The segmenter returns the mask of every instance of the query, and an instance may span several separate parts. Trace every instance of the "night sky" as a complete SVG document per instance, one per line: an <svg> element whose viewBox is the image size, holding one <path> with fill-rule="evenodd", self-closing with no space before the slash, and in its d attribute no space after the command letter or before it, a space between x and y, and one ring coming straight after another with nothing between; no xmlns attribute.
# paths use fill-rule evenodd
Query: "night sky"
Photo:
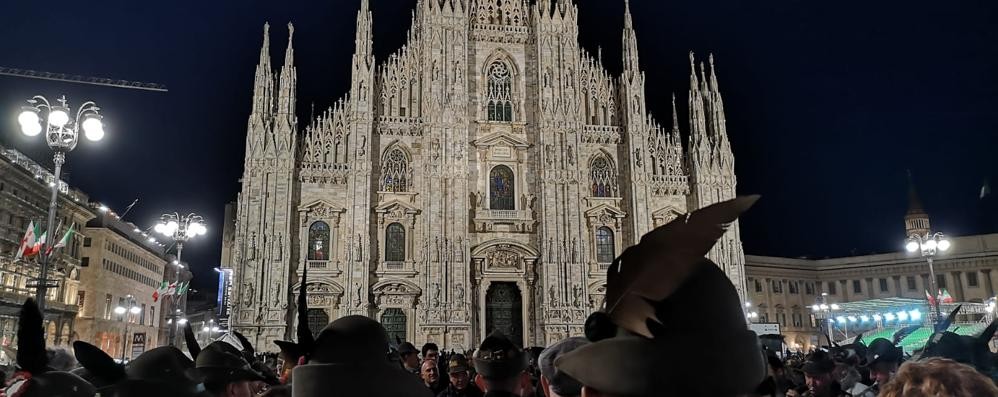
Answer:
<svg viewBox="0 0 998 397"><path fill-rule="evenodd" d="M951 235L998 232L995 198L978 199L984 181L998 182L998 5L995 1L821 2L798 1L632 0L632 8L652 112L664 126L671 123L668 98L676 91L683 114L689 76L688 51L715 55L741 194L760 193L764 199L743 218L742 237L748 254L822 257L898 250L904 237L902 217L907 206L905 170L910 168L935 228ZM23 100L37 93L52 97L64 94L75 104L91 98L104 108L107 137L98 144L83 142L69 157L66 180L119 212L137 197L141 200L125 219L148 228L165 212L197 212L209 219L209 235L185 245L185 258L194 265L197 288L212 296L219 257L223 206L238 192L254 74L264 21L271 21L273 63L282 63L288 21L294 21L299 85L299 119L306 124L312 103L321 111L348 89L356 13L360 0L287 1L95 1L6 2L0 18L0 66L161 83L170 89L162 93L0 77L0 141L50 165L51 155L40 138L28 139L19 133L15 117ZM581 0L581 43L592 53L602 46L605 67L619 74L623 0ZM402 45L415 0L373 0L376 55L380 61Z"/></svg>

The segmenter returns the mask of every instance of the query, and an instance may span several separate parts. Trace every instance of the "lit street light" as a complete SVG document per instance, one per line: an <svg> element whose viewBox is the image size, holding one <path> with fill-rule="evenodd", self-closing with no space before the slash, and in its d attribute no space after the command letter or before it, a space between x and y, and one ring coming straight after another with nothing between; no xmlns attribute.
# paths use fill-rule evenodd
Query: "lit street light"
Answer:
<svg viewBox="0 0 998 397"><path fill-rule="evenodd" d="M191 238L206 234L207 230L204 220L201 216L193 213L182 216L177 213L162 215L159 223L153 227L156 232L173 239L176 244L177 257L173 263L176 267L176 277L175 282L179 284L181 271L184 267L181 261L181 257L184 243ZM173 311L171 312L170 319L174 319L182 315L182 309L178 307L178 301L181 297L173 296L172 301ZM178 320L176 325L169 328L169 345L175 346L177 329L182 322Z"/></svg>
<svg viewBox="0 0 998 397"><path fill-rule="evenodd" d="M926 233L925 235L913 234L909 237L905 246L906 250L911 253L918 252L922 257L926 258L930 273L930 282L932 294L936 294L936 299L932 299L933 311L935 314L934 324L938 325L942 318L938 293L939 291L933 265L933 259L937 252L944 252L950 249L951 245L950 241L944 237L942 233L937 232L935 233Z"/></svg>
<svg viewBox="0 0 998 397"><path fill-rule="evenodd" d="M127 348L128 334L128 329L131 318L131 315L137 315L141 314L141 308L136 305L134 296L130 295L127 295L126 299L128 303L129 307L118 306L114 308L114 312L120 316L124 315L124 321L125 323L122 341L121 361L125 361L125 353Z"/></svg>
<svg viewBox="0 0 998 397"><path fill-rule="evenodd" d="M52 105L45 97L38 95L27 101L31 106L24 106L17 119L23 134L29 137L33 137L45 132L45 140L54 153L53 160L54 164L53 179L49 184L51 188L51 196L49 204L46 234L48 240L55 239L55 219L57 211L57 202L62 166L65 161L66 153L70 152L77 146L81 127L87 139L95 142L103 139L104 131L99 112L100 108L93 102L88 101L82 104L77 110L75 119L70 117L72 112L64 95L59 98L56 105ZM55 286L50 284L47 278L51 252L43 248L39 254L41 265L39 276L36 282L36 300L40 311L44 314L46 290Z"/></svg>
<svg viewBox="0 0 998 397"><path fill-rule="evenodd" d="M828 304L827 299L828 293L822 293L811 307L811 308L814 313L816 318L824 322L826 329L826 335L830 344L833 337L832 330L832 325L834 316L834 312L839 310L840 306L834 303ZM840 316L842 320L839 322L844 322L845 318ZM819 316L819 314L823 314L823 316Z"/></svg>

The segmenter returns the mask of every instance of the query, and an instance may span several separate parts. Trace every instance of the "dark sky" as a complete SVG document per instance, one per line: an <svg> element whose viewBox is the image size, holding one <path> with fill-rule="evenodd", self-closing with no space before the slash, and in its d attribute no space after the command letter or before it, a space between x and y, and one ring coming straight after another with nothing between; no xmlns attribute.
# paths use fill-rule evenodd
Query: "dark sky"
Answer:
<svg viewBox="0 0 998 397"><path fill-rule="evenodd" d="M894 250L901 245L906 197L905 169L911 169L935 228L956 235L998 231L993 205L977 199L983 180L998 178L998 5L990 0L944 2L921 0L904 2L838 1L633 0L632 6L652 111L664 125L669 123L668 99L673 91L685 102L689 72L687 51L714 52L737 166L740 193L761 193L764 199L743 218L742 236L748 254L834 256ZM103 105L108 137L97 145L85 141L70 155L67 180L118 211L137 197L141 201L126 219L148 227L165 211L195 211L209 218L210 234L187 245L184 256L193 263L199 287L207 292L214 289L223 207L238 191L255 65L264 21L271 21L274 63L281 62L289 19L296 24L295 44L299 77L300 117L306 120L311 102L320 110L343 95L348 86L357 0L213 1L8 1L0 17L0 66L162 83L170 87L168 94L0 77L0 123L0 140L40 159L51 158L42 141L19 135L15 118L22 101L34 94L67 95L74 104L89 98ZM623 0L581 0L581 42L592 52L602 46L605 67L619 73ZM375 24L375 50L380 60L401 46L415 0L372 0Z"/></svg>

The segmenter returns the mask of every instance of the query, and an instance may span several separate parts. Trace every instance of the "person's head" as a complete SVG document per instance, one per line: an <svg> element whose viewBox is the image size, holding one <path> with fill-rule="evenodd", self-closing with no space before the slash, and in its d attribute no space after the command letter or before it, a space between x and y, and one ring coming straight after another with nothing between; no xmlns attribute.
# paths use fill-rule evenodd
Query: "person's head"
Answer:
<svg viewBox="0 0 998 397"><path fill-rule="evenodd" d="M881 385L887 383L897 371L902 357L902 352L901 348L895 346L892 341L882 338L877 338L870 343L866 358L871 380L875 381Z"/></svg>
<svg viewBox="0 0 998 397"><path fill-rule="evenodd" d="M439 360L439 347L434 343L430 342L423 345L421 349L421 353L423 360L432 360L436 361Z"/></svg>
<svg viewBox="0 0 998 397"><path fill-rule="evenodd" d="M199 353L195 362L195 368L189 371L189 376L194 379L202 380L207 391L218 397L251 397L261 390L254 383L265 380L261 375L253 370L250 365L233 346L223 341L217 341L208 345Z"/></svg>
<svg viewBox="0 0 998 397"><path fill-rule="evenodd" d="M439 379L439 374L437 366L437 362L434 360L424 360L421 365L420 372L421 377L426 385L431 386L436 384Z"/></svg>
<svg viewBox="0 0 998 397"><path fill-rule="evenodd" d="M816 395L823 396L827 394L835 380L834 372L836 372L836 366L830 354L824 351L819 350L809 355L804 364L802 369L805 376L805 383L809 390Z"/></svg>
<svg viewBox="0 0 998 397"><path fill-rule="evenodd" d="M494 333L485 338L474 356L474 367L478 373L475 379L476 384L484 391L504 391L519 395L531 388L530 376L525 370L527 366L527 359L523 351L505 336L498 332Z"/></svg>
<svg viewBox="0 0 998 397"><path fill-rule="evenodd" d="M418 358L419 351L415 348L413 344L408 342L404 342L399 345L398 352L404 366L409 369L415 369L419 368L419 356Z"/></svg>
<svg viewBox="0 0 998 397"><path fill-rule="evenodd" d="M448 362L447 368L450 384L457 390L464 390L470 382L470 377L469 372L470 368L465 355L457 354L452 356Z"/></svg>
<svg viewBox="0 0 998 397"><path fill-rule="evenodd" d="M562 354L570 352L589 343L588 340L582 337L571 337L558 342L543 350L540 354L537 361L541 376L540 381L544 392L547 397L572 397L581 395L582 386L578 381L563 372L558 370L554 364L555 360Z"/></svg>
<svg viewBox="0 0 998 397"><path fill-rule="evenodd" d="M901 366L894 378L881 387L879 397L955 397L988 396L998 396L998 388L993 381L980 373L972 367L952 360L940 358L929 358L923 360L907 362Z"/></svg>

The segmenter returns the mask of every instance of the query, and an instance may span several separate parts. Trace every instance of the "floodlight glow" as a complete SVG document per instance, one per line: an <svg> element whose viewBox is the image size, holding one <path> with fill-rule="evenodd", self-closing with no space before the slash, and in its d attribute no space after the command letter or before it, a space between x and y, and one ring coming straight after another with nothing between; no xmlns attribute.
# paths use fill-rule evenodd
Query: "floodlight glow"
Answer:
<svg viewBox="0 0 998 397"><path fill-rule="evenodd" d="M135 306L131 307L129 311L133 314L138 314L141 312L141 308L139 307L133 307Z"/></svg>
<svg viewBox="0 0 998 397"><path fill-rule="evenodd" d="M827 304L821 304L820 307L821 310L828 310L828 308L829 308Z"/></svg>
<svg viewBox="0 0 998 397"><path fill-rule="evenodd" d="M115 313L120 315L125 313L126 311L127 310L123 307L119 306L117 307L115 307L114 310Z"/></svg>
<svg viewBox="0 0 998 397"><path fill-rule="evenodd" d="M203 327L202 331L205 332L211 331L210 330L210 328L206 326L204 327Z"/></svg>
<svg viewBox="0 0 998 397"><path fill-rule="evenodd" d="M896 315L899 321L906 321L908 318L908 313L904 311L900 311L896 313Z"/></svg>
<svg viewBox="0 0 998 397"><path fill-rule="evenodd" d="M862 322L866 322L870 320L869 316L865 315L861 315L860 318Z"/></svg>
<svg viewBox="0 0 998 397"><path fill-rule="evenodd" d="M947 251L951 246L951 245L950 241L946 239L943 239L938 242L938 249L941 251Z"/></svg>
<svg viewBox="0 0 998 397"><path fill-rule="evenodd" d="M916 309L908 312L909 316L912 321L915 321L920 320L922 316L919 310Z"/></svg>
<svg viewBox="0 0 998 397"><path fill-rule="evenodd" d="M817 311L820 310L820 306L816 304L814 306L813 304L811 308L813 311Z"/></svg>
<svg viewBox="0 0 998 397"><path fill-rule="evenodd" d="M924 243L924 246L930 251L935 250L937 247L937 242L934 240L930 239Z"/></svg>
<svg viewBox="0 0 998 397"><path fill-rule="evenodd" d="M919 247L919 243L916 241L912 240L907 243L905 247L908 252L913 252L917 251Z"/></svg>
<svg viewBox="0 0 998 397"><path fill-rule="evenodd" d="M882 320L882 316L878 314L875 314L872 316L874 321L880 321Z"/></svg>
<svg viewBox="0 0 998 397"><path fill-rule="evenodd" d="M850 322L856 322L859 320L854 316L849 316L847 317Z"/></svg>
<svg viewBox="0 0 998 397"><path fill-rule="evenodd" d="M886 313L884 316L884 318L888 321L894 321L895 319L895 318L894 314L890 313Z"/></svg>
<svg viewBox="0 0 998 397"><path fill-rule="evenodd" d="M830 305L831 310L839 310L840 308L840 306L834 303Z"/></svg>
<svg viewBox="0 0 998 397"><path fill-rule="evenodd" d="M846 322L846 318L842 316L838 316L837 318L836 316L836 321L841 324L842 324Z"/></svg>
<svg viewBox="0 0 998 397"><path fill-rule="evenodd" d="M181 324L185 324L189 321L185 318L182 318L178 320L178 323Z"/></svg>

